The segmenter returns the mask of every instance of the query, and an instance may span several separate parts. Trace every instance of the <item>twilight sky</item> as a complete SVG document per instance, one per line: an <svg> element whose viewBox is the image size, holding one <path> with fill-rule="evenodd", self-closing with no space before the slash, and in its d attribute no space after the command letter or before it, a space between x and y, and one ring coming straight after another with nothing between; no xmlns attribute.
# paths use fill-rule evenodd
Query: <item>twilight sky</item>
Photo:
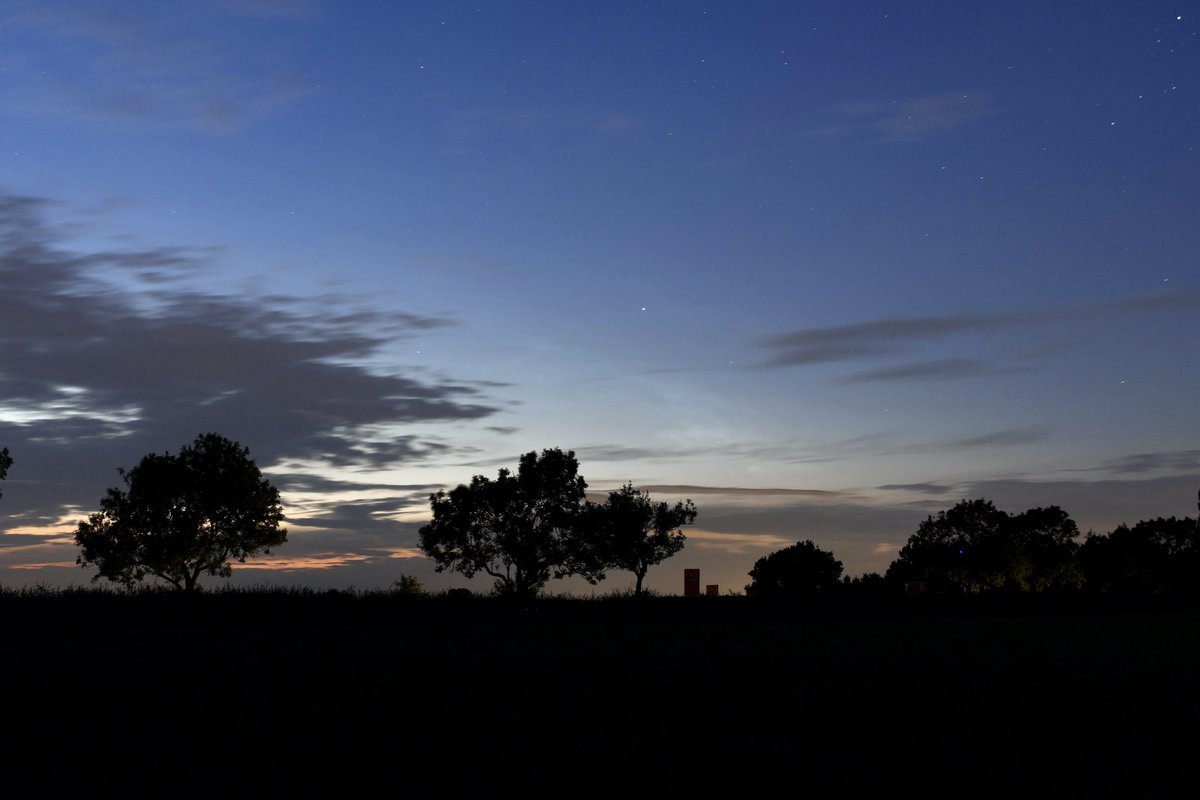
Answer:
<svg viewBox="0 0 1200 800"><path fill-rule="evenodd" d="M466 583L434 572L415 547L431 491L515 464L522 451L574 448L591 488L601 494L629 480L660 498L692 497L701 512L682 553L649 573L647 586L678 593L683 567L701 567L703 582L741 590L755 558L804 538L834 551L851 574L884 569L924 516L968 497L986 497L1007 511L1061 504L1085 530L1195 510L1200 455L1200 8L1194 1L926 2L335 2L329 0L0 0L0 441L15 457L0 500L0 585L85 583L91 575L74 565L73 527L144 453L172 451L210 429L241 441L284 493L290 540L277 554L236 570L233 582L385 587L403 571L436 588ZM633 577L615 572L599 591L629 586Z"/></svg>

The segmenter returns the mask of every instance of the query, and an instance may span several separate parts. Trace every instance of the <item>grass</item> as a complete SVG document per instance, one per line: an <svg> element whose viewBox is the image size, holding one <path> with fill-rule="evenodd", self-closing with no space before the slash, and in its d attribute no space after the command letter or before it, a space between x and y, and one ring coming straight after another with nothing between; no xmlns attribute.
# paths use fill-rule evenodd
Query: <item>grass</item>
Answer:
<svg viewBox="0 0 1200 800"><path fill-rule="evenodd" d="M360 787L425 795L490 795L507 786L527 796L630 796L755 792L783 779L786 790L862 796L906 790L995 796L1021 790L1136 797L1197 787L1195 714L1200 710L1200 615L1186 608L1009 610L993 607L887 605L839 610L768 606L737 598L588 601L562 598L532 605L391 596L387 593L272 590L185 597L167 593L0 592L0 628L6 644L0 679L6 693L6 784L39 796L99 789L144 793L328 794Z"/></svg>

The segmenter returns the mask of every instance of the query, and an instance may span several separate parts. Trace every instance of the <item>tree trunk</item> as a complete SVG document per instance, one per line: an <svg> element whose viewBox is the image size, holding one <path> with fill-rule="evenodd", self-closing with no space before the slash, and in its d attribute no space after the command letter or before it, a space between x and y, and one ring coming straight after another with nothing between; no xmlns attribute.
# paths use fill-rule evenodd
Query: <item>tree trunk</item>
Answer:
<svg viewBox="0 0 1200 800"><path fill-rule="evenodd" d="M635 597L640 597L642 594L642 587L645 571L638 571L640 572L635 572L636 578Z"/></svg>

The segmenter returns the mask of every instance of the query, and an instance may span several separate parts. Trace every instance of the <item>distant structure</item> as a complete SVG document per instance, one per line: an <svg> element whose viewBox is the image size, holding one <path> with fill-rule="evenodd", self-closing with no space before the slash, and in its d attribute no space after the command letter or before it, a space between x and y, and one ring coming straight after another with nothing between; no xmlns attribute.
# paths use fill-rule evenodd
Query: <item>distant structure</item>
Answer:
<svg viewBox="0 0 1200 800"><path fill-rule="evenodd" d="M715 597L719 596L719 585L715 584L706 585L705 595L711 597Z"/></svg>
<svg viewBox="0 0 1200 800"><path fill-rule="evenodd" d="M689 597L700 596L700 569L684 569L684 596Z"/></svg>

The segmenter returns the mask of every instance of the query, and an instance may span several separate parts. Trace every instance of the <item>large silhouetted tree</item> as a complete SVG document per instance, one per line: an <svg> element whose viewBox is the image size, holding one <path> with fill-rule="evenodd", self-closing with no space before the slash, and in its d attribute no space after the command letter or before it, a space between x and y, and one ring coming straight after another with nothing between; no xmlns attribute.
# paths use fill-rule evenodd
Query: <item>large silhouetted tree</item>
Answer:
<svg viewBox="0 0 1200 800"><path fill-rule="evenodd" d="M838 588L843 569L843 563L834 557L833 553L819 548L809 539L759 558L749 572L752 582L745 587L748 596L792 598L834 591Z"/></svg>
<svg viewBox="0 0 1200 800"><path fill-rule="evenodd" d="M888 570L888 579L931 581L959 591L974 592L1002 589L1024 591L1041 591L1079 587L1083 579L1076 562L1078 528L1068 514L1057 506L1030 509L1017 515L1008 515L986 499L962 500L950 509L928 517L910 538Z"/></svg>
<svg viewBox="0 0 1200 800"><path fill-rule="evenodd" d="M1009 517L1010 535L1017 541L1020 554L1021 574L1015 577L1016 588L1035 592L1077 589L1083 584L1083 574L1078 564L1079 532L1077 525L1064 510L1056 506L1030 509Z"/></svg>
<svg viewBox="0 0 1200 800"><path fill-rule="evenodd" d="M81 549L77 564L96 567L101 577L130 586L150 575L183 590L196 591L201 575L229 576L232 563L282 544L286 539L278 490L265 479L244 446L211 432L182 447L178 454L148 454L131 470L120 470L126 488L110 488L101 502L101 510L79 525L74 538Z"/></svg>
<svg viewBox="0 0 1200 800"><path fill-rule="evenodd" d="M419 531L421 549L437 564L437 571L457 571L470 578L481 571L495 579L495 589L500 595L533 598L549 579L577 574L593 582L604 575L594 550L583 541L581 521L587 482L578 474L578 464L574 452L549 449L522 455L516 475L502 468L495 480L476 474L469 485L461 485L449 492L440 491L430 497L432 520Z"/></svg>
<svg viewBox="0 0 1200 800"><path fill-rule="evenodd" d="M619 490L611 492L605 505L589 505L587 532L588 544L594 548L600 562L604 567L632 571L636 577L635 596L641 596L643 589L643 581L648 569L680 551L686 542L681 526L693 524L698 513L691 499L671 504L652 501L649 495L627 484Z"/></svg>

